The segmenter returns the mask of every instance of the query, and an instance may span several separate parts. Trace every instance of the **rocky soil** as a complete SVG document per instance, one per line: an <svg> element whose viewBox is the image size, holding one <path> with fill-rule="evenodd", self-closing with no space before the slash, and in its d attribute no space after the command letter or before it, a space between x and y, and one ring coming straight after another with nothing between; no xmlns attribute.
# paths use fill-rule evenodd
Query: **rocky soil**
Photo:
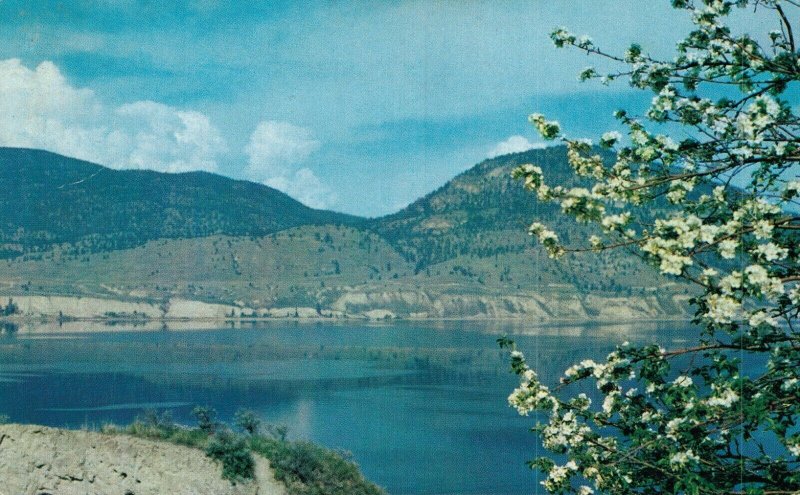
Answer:
<svg viewBox="0 0 800 495"><path fill-rule="evenodd" d="M256 456L256 480L235 485L221 477L221 465L207 457L202 451L192 448L120 435L108 435L95 432L63 430L39 426L9 424L0 427L0 495L223 495L285 495L284 486L275 480L267 460Z"/></svg>

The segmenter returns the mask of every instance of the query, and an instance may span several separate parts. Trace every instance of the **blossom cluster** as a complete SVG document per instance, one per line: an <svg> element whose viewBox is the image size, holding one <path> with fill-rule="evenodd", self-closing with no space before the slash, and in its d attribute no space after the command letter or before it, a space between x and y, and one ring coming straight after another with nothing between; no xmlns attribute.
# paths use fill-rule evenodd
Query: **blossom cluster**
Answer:
<svg viewBox="0 0 800 495"><path fill-rule="evenodd" d="M656 59L635 43L620 56L604 52L590 39L559 28L550 35L556 47L573 47L621 64L620 71L603 74L591 66L580 73L580 80L600 79L604 83L627 77L632 87L653 92L651 104L640 118L618 110L619 129L603 133L596 147L591 141L567 138L560 124L536 113L529 120L545 139L562 141L579 186L550 185L544 170L535 164L522 165L513 172L540 200L558 203L565 214L598 227L586 246L563 246L557 234L537 220L529 230L554 258L579 250L633 249L665 276L682 278L696 284L697 345L669 351L656 346L637 348L624 344L602 362L585 360L566 370L562 386L585 380L595 381L598 397L578 396L568 400L545 385L514 347L513 367L522 380L508 401L522 414L545 410L549 422L536 428L546 449L568 456L565 464L542 458L532 463L546 474L542 486L554 493L800 493L800 332L795 327L800 308L800 166L800 121L789 89L800 80L800 51L795 43L790 19L800 18L800 3L775 0L671 0L674 7L688 12L695 27L677 46L677 55L671 60ZM726 24L729 17L753 11L759 16L772 15L777 27L765 37L737 34Z"/></svg>

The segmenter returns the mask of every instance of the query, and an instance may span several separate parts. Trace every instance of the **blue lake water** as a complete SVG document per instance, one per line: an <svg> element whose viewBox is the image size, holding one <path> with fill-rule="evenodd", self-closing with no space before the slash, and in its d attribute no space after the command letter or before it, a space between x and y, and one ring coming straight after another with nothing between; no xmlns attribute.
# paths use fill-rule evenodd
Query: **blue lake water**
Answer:
<svg viewBox="0 0 800 495"><path fill-rule="evenodd" d="M244 328L150 330L120 327L84 332L82 328L34 327L0 335L0 413L8 415L12 421L71 427L98 427L107 421L126 425L145 409L171 410L177 422L192 423L189 413L195 404L216 407L221 420L230 421L237 408L254 409L266 422L289 425L289 438L302 438L349 452L368 477L394 494L529 494L537 491L537 478L524 464L540 447L528 431L537 419L519 417L505 402L516 381L495 341L503 333L512 336L546 381L555 382L565 368L584 357L601 358L623 341L677 343L687 336L684 324L580 325L539 327L489 323L311 324L284 322L259 324Z"/></svg>

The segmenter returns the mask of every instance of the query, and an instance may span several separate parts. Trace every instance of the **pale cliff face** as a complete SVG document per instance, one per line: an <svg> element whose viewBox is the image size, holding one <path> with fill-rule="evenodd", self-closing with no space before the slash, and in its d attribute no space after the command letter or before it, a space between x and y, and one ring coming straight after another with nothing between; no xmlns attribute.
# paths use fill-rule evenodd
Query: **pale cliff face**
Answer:
<svg viewBox="0 0 800 495"><path fill-rule="evenodd" d="M266 309L208 303L183 299L172 299L166 304L122 301L102 298L55 296L12 296L20 311L17 317L56 319L60 317L101 320L105 319L170 320L219 320L243 317L294 318L345 318L368 319L399 318L422 319L510 319L544 321L580 320L587 321L614 321L638 319L660 320L687 318L686 305L687 296L677 294L618 297L589 296L583 297L573 294L530 294L494 295L438 294L434 292L383 289L373 291L355 288L343 292L332 304L332 308L290 307ZM7 298L0 296L0 304L6 303Z"/></svg>

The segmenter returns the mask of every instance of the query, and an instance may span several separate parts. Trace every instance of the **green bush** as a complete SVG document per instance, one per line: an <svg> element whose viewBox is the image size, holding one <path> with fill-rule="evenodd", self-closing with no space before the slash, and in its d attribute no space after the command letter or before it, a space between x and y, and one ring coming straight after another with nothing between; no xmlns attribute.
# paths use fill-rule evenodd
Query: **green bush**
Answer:
<svg viewBox="0 0 800 495"><path fill-rule="evenodd" d="M269 459L277 479L285 484L290 495L384 495L384 491L364 478L356 464L347 460L340 454L309 442L293 442L260 436L250 438L250 446L253 451Z"/></svg>
<svg viewBox="0 0 800 495"><path fill-rule="evenodd" d="M157 410L151 409L147 409L137 419L145 425L149 427L161 429L168 431L170 431L176 428L171 411L167 410L159 414Z"/></svg>
<svg viewBox="0 0 800 495"><path fill-rule="evenodd" d="M288 427L284 425L267 424L264 428L266 434L274 439L281 441L285 441L288 433Z"/></svg>
<svg viewBox="0 0 800 495"><path fill-rule="evenodd" d="M197 406L191 412L192 416L196 418L198 422L198 426L200 429L208 434L213 434L217 429L219 425L216 421L217 411L213 408L209 407Z"/></svg>
<svg viewBox="0 0 800 495"><path fill-rule="evenodd" d="M208 433L200 428L190 428L178 425L173 422L171 413L167 410L160 415L154 411L146 410L129 425L124 427L118 427L112 424L103 425L100 431L110 434L126 434L147 439L167 441L175 444L204 449L208 441Z"/></svg>
<svg viewBox="0 0 800 495"><path fill-rule="evenodd" d="M261 428L262 422L254 411L246 409L240 409L236 411L234 418L236 426L250 435L257 434Z"/></svg>
<svg viewBox="0 0 800 495"><path fill-rule="evenodd" d="M295 442L286 440L287 427L283 426L267 425L261 428L262 422L253 412L240 410L235 417L238 426L251 434L247 437L233 433L215 420L217 414L213 409L197 407L193 412L200 426L192 428L176 425L169 414L146 411L129 426L120 428L113 425L103 425L102 432L110 434L124 434L183 445L204 450L206 455L222 464L223 477L233 482L254 478L255 463L252 452L269 459L277 480L285 483L289 495L385 495L384 491L363 477L356 464L348 460L344 455L309 442Z"/></svg>
<svg viewBox="0 0 800 495"><path fill-rule="evenodd" d="M220 461L223 467L223 477L232 481L251 479L254 477L254 471L255 463L248 445L244 438L229 432L221 432L211 437L205 450L207 455L211 458Z"/></svg>

